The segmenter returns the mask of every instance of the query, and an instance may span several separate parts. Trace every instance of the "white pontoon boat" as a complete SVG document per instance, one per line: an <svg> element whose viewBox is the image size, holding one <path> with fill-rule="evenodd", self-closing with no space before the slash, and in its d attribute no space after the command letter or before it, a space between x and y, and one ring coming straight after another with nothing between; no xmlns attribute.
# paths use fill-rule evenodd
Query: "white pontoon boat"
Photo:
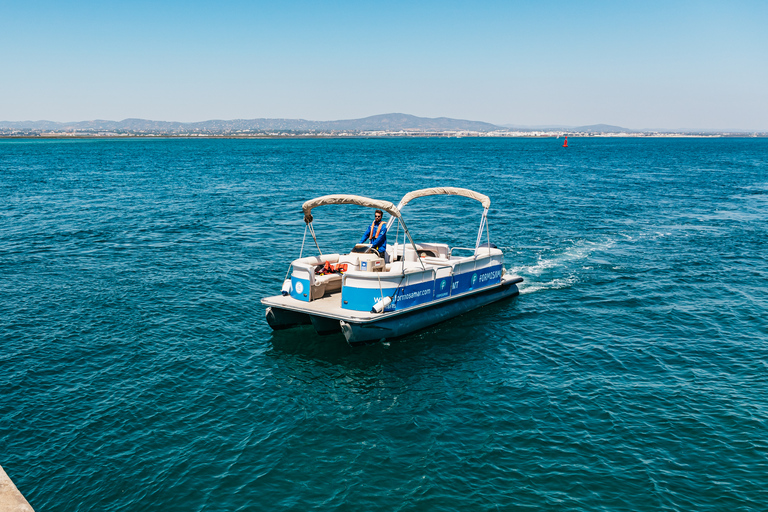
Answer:
<svg viewBox="0 0 768 512"><path fill-rule="evenodd" d="M523 278L504 273L502 251L490 243L487 216L490 200L487 196L467 189L450 187L417 190L406 194L397 206L390 202L351 195L329 195L307 201L303 206L306 229L311 235L320 254L316 256L300 257L292 262L289 268L290 278L283 283L282 295L262 299L262 303L268 306L266 313L268 323L275 330L311 324L320 335L341 332L350 344L381 340L402 336L496 301L519 295L517 285ZM442 243L414 243L400 211L413 199L432 195L458 195L477 200L484 206L474 248L451 247ZM312 210L318 206L351 204L380 209L390 214L388 236L397 222L394 243L389 243L390 263L367 246L356 246L349 254L322 254L313 226ZM484 232L488 238L487 243L481 244Z"/></svg>

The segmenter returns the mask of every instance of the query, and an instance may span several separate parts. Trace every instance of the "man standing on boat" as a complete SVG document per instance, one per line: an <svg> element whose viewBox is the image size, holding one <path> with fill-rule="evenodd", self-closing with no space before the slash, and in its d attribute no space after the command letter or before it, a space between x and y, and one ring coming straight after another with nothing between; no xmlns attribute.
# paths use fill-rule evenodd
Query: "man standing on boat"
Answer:
<svg viewBox="0 0 768 512"><path fill-rule="evenodd" d="M366 232L360 241L361 244L366 243L370 240L371 248L377 251L380 256L384 257L386 263L389 259L386 253L386 236L387 226L383 219L383 211L378 209L375 212L375 219Z"/></svg>

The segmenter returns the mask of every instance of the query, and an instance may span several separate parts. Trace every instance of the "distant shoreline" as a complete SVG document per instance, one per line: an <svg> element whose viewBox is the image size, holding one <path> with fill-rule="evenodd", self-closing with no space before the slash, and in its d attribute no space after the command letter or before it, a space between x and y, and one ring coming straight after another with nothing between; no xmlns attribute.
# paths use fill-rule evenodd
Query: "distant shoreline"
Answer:
<svg viewBox="0 0 768 512"><path fill-rule="evenodd" d="M274 119L270 118L215 120L192 122L160 121L134 118L128 118L120 121L98 120L67 122L45 121L0 121L0 138L16 137L45 138L113 138L136 137L146 138L159 137L186 138L238 138L269 139L296 138L404 138L515 137L530 138L553 137L736 137L768 137L768 130L710 129L679 128L675 129L651 128L639 130L610 124L570 125L500 125L484 122L442 117L428 118L399 113L388 113L363 118L329 121L314 121L302 119Z"/></svg>
<svg viewBox="0 0 768 512"><path fill-rule="evenodd" d="M383 139L428 138L436 139L477 138L491 139L520 138L540 139L545 138L562 138L566 136L573 138L768 138L768 133L761 132L753 133L609 133L602 134L582 133L517 133L501 134L467 133L459 134L425 133L413 133L363 134L328 134L322 133L306 134L113 134L83 134L56 133L34 134L0 134L0 140L67 140L78 139L101 140L117 140L140 139L144 140L161 139L222 139L243 140L310 139Z"/></svg>

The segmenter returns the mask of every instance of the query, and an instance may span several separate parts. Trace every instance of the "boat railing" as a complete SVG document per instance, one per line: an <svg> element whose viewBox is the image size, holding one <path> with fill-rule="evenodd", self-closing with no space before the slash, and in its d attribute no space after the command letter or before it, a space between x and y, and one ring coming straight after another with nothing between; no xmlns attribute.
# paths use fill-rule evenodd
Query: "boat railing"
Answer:
<svg viewBox="0 0 768 512"><path fill-rule="evenodd" d="M458 250L459 251L470 251L474 254L476 250L475 248L459 247L452 247L449 251L448 255L450 259L453 256L453 252Z"/></svg>
<svg viewBox="0 0 768 512"><path fill-rule="evenodd" d="M471 251L473 256L478 257L498 255L502 254L498 248L481 246L482 247L474 248L456 247L452 248L449 254L449 258L453 258L453 250L467 251Z"/></svg>

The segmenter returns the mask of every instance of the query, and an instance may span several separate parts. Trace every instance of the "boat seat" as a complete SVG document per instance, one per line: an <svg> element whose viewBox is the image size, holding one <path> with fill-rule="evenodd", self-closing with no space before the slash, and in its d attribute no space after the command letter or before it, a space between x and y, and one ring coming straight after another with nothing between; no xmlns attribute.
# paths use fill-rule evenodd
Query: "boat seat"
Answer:
<svg viewBox="0 0 768 512"><path fill-rule="evenodd" d="M338 260L339 264L348 264L348 270L359 270L360 264L359 259L360 261L359 255L355 254L349 254L345 255L341 255Z"/></svg>
<svg viewBox="0 0 768 512"><path fill-rule="evenodd" d="M311 300L315 300L321 298L327 293L333 293L341 290L342 282L342 274L328 274L324 275L314 275L314 282L311 287Z"/></svg>

